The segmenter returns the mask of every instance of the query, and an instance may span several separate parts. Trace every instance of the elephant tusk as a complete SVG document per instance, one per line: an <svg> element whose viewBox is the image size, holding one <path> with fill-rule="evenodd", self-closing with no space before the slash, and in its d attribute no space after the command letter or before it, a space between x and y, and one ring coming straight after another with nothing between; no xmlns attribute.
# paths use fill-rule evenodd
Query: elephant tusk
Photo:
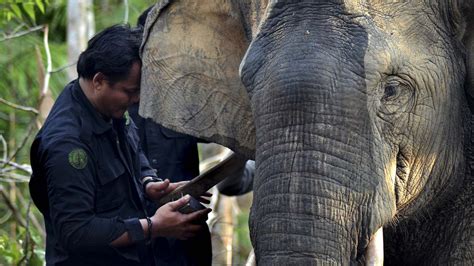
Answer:
<svg viewBox="0 0 474 266"><path fill-rule="evenodd" d="M256 266L256 259L253 247L252 250L251 250L246 262L245 266Z"/></svg>
<svg viewBox="0 0 474 266"><path fill-rule="evenodd" d="M383 229L381 226L381 228L377 230L375 234L371 237L370 241L367 247L365 256L366 260L366 265L375 266L382 266L383 264L384 257L383 234Z"/></svg>

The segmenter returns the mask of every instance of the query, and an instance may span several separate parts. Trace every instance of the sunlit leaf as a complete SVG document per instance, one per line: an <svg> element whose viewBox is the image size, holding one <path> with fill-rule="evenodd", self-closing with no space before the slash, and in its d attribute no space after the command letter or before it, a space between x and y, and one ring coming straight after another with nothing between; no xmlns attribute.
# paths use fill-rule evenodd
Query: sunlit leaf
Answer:
<svg viewBox="0 0 474 266"><path fill-rule="evenodd" d="M35 4L31 2L28 2L23 4L23 8L27 14L29 18L33 21L35 21L35 12L34 8Z"/></svg>
<svg viewBox="0 0 474 266"><path fill-rule="evenodd" d="M41 12L42 13L44 14L45 12L45 7L42 0L35 0L36 4L36 5Z"/></svg>
<svg viewBox="0 0 474 266"><path fill-rule="evenodd" d="M21 16L21 10L19 6L15 4L11 4L13 5L10 5L10 7L12 11L15 16L20 18Z"/></svg>

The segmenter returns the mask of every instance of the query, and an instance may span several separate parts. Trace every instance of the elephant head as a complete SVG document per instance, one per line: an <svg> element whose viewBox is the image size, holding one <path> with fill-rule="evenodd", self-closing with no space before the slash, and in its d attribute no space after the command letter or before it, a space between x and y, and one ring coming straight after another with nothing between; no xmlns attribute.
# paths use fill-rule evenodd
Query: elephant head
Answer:
<svg viewBox="0 0 474 266"><path fill-rule="evenodd" d="M438 264L449 263L472 264L474 259L473 191L472 116L474 92L474 3L470 0L328 0L312 1L191 0L187 1L162 1L155 6L147 20L142 51L143 69L140 113L176 130L220 143L256 161L256 174L250 222L251 235L258 263L266 265L299 264L349 265L374 261L365 254L376 232L383 227L385 234L385 264Z"/></svg>

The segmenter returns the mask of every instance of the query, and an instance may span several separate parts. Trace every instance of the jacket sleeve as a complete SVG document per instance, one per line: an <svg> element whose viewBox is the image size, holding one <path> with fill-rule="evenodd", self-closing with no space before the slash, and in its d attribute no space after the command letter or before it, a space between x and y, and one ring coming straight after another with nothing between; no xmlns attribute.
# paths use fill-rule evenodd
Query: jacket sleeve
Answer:
<svg viewBox="0 0 474 266"><path fill-rule="evenodd" d="M225 195L232 196L241 195L246 193L252 191L253 187L254 174L255 170L255 161L248 160L242 168L236 171L221 182L217 186L219 192Z"/></svg>
<svg viewBox="0 0 474 266"><path fill-rule="evenodd" d="M71 140L63 140L50 146L42 154L47 185L47 190L49 202L49 213L54 229L57 233L59 241L70 251L74 252L108 246L114 240L128 230L133 237L143 239L143 233L138 218L134 218L123 221L119 217L107 218L97 217L95 212L96 186L96 167L95 162L89 149L79 141Z"/></svg>
<svg viewBox="0 0 474 266"><path fill-rule="evenodd" d="M131 128L133 137L137 142L137 150L139 158L140 164L140 170L141 174L139 175L140 180L147 176L157 177L156 170L152 168L144 152L142 147L145 136L146 126L146 120L138 115L138 105L132 105L129 109L129 114L132 119L133 126Z"/></svg>
<svg viewBox="0 0 474 266"><path fill-rule="evenodd" d="M141 171L141 179L142 179L147 176L157 177L156 170L151 167L148 160L144 154L142 149L140 145L138 145L138 151L140 163Z"/></svg>

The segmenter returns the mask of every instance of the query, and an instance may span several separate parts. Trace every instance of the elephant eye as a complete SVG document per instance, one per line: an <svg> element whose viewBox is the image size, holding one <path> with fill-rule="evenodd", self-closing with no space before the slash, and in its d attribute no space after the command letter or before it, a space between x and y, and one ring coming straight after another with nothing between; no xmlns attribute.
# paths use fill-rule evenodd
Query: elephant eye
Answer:
<svg viewBox="0 0 474 266"><path fill-rule="evenodd" d="M402 112L408 108L413 103L414 91L407 81L403 80L397 76L391 76L386 81L382 83L382 90L381 92L382 96L380 101L381 107L381 112L387 114L393 114L397 113Z"/></svg>
<svg viewBox="0 0 474 266"><path fill-rule="evenodd" d="M396 81L391 81L386 84L385 83L383 98L382 96L382 101L386 101L396 98L398 90L400 83Z"/></svg>

